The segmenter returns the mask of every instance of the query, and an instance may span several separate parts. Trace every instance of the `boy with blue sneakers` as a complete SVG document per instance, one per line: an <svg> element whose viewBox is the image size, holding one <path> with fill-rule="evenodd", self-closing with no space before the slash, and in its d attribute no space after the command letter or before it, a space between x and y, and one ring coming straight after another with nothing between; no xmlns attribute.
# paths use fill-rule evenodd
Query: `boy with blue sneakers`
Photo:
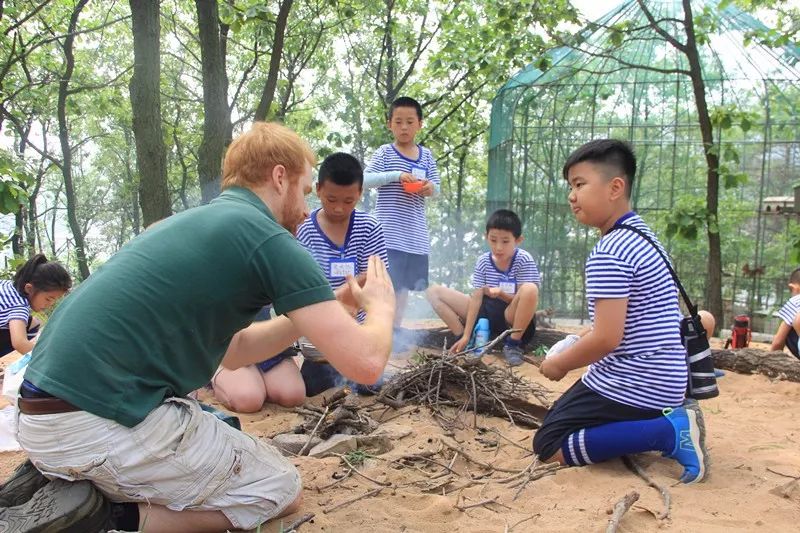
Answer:
<svg viewBox="0 0 800 533"><path fill-rule="evenodd" d="M486 224L486 238L491 250L480 256L476 263L472 278L473 293L469 296L445 286L431 286L425 294L435 311L455 335L462 337L450 348L454 353L466 349L478 318L488 318L491 337L496 337L509 328L518 330L506 337L503 352L505 359L510 366L519 366L523 361L524 347L535 334L535 314L538 304L538 287L541 281L539 270L533 257L519 246L523 241L521 220L512 210L500 209L491 214Z"/></svg>
<svg viewBox="0 0 800 533"><path fill-rule="evenodd" d="M422 127L423 115L421 105L412 98L403 96L394 100L390 107L387 125L394 138L394 143L383 145L376 150L365 170L369 174L379 173L385 176L392 176L391 172L397 172L393 178L385 180L367 180L367 187L378 186L375 213L383 228L386 241L391 276L396 296L395 328L399 328L407 302L409 291L424 291L428 286L430 239L425 210L425 200L438 194L440 182L438 168L430 150L416 143L415 137ZM416 186L407 186L415 180L419 182Z"/></svg>
<svg viewBox="0 0 800 533"><path fill-rule="evenodd" d="M563 174L569 185L569 203L577 221L600 229L601 237L586 261L586 288L592 327L574 343L547 357L541 364L540 372L548 378L557 382L569 371L590 365L583 376L556 401L533 440L533 449L544 460L572 466L586 465L633 453L656 451L676 460L685 468L680 480L685 483L701 482L707 473L708 456L704 444L705 432L702 413L694 400L684 401L687 382L686 352L682 344L679 329L681 317L675 284L661 256L645 239L624 226L634 226L657 242L655 236L642 219L631 210L630 197L637 161L629 145L621 141L600 138L585 144L571 154L564 165Z"/></svg>

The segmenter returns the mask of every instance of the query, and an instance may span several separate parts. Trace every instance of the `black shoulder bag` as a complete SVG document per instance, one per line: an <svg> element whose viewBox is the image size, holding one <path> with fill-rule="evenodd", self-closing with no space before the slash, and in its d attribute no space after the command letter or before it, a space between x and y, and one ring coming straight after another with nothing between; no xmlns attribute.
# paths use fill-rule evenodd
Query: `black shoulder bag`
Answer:
<svg viewBox="0 0 800 533"><path fill-rule="evenodd" d="M687 365L689 372L687 387L687 397L693 398L697 400L713 398L719 395L719 391L714 370L714 365L706 332L697 313L697 306L693 304L668 259L651 237L637 227L621 224L611 228L609 232L619 229L627 229L637 234L650 243L662 259L677 286L689 312L689 316L682 319L680 327L680 333L682 341L687 353Z"/></svg>

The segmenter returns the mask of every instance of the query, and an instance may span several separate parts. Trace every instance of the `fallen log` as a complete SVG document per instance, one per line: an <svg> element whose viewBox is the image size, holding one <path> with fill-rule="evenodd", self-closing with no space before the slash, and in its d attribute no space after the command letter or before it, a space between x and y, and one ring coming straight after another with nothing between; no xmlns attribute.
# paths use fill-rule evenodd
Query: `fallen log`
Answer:
<svg viewBox="0 0 800 533"><path fill-rule="evenodd" d="M744 348L735 350L719 349L712 349L712 356L716 367L742 374L761 374L774 379L783 380L800 383L800 360L788 353L781 351L766 351L753 348ZM549 347L566 337L568 333L553 329L540 328L536 332L528 346L528 350L532 351L540 346ZM452 341L453 337L448 329L439 328L427 330L420 340L422 346L441 349L444 340Z"/></svg>
<svg viewBox="0 0 800 533"><path fill-rule="evenodd" d="M716 367L721 369L728 370L743 374L761 374L776 379L800 383L800 360L790 354L780 351L767 351L750 348L744 348L735 350L712 350L712 355Z"/></svg>

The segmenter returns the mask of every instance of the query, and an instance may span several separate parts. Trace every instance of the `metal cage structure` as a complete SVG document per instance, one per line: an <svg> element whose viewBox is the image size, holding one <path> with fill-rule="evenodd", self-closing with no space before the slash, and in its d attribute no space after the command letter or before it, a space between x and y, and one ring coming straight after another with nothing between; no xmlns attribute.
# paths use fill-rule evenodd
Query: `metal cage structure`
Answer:
<svg viewBox="0 0 800 533"><path fill-rule="evenodd" d="M487 192L487 212L502 207L514 209L523 220L525 247L536 257L543 275L539 308L553 307L559 316L585 319L584 262L598 235L575 221L568 204L562 166L570 152L588 140L605 137L627 140L635 149L639 165L632 193L634 208L653 227L673 258L677 271L692 296L703 305L706 282L707 238L703 228L694 239L679 236L667 237L667 225L705 205L707 171L696 106L686 56L651 26L653 21L680 42L686 39L681 0L647 0L650 20L635 0L627 0L566 42L514 75L498 92L492 103L489 143L489 182ZM754 327L769 331L775 324L772 312L788 298L787 277L793 267L789 245L798 230L795 206L790 202L795 182L800 178L800 132L797 107L800 90L799 52L791 46L775 48L758 43L753 33L766 27L752 16L730 5L721 9L717 0L692 0L693 20L708 41L698 45L709 111L729 110L737 121L715 125L714 133L726 173L748 177L730 188L720 186L719 225L722 236L724 327L736 313L746 312L754 316ZM786 198L780 209L765 209L775 197Z"/></svg>

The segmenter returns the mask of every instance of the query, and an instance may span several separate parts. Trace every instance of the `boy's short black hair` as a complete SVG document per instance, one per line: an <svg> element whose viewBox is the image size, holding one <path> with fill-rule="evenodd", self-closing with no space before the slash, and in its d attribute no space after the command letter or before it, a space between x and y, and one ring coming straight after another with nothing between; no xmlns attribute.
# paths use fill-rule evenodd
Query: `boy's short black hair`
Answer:
<svg viewBox="0 0 800 533"><path fill-rule="evenodd" d="M489 216L486 225L486 233L488 234L491 229L496 229L510 231L516 239L522 235L522 224L520 219L517 214L510 210L506 209L498 209Z"/></svg>
<svg viewBox="0 0 800 533"><path fill-rule="evenodd" d="M423 115L421 104L416 100L410 97L405 96L401 96L394 100L390 106L388 114L388 120L391 120L395 109L399 107L409 107L414 108L415 111L419 120L422 121Z"/></svg>
<svg viewBox="0 0 800 533"><path fill-rule="evenodd" d="M789 283L800 285L800 267L799 267L795 269L794 269L790 275L789 279Z"/></svg>
<svg viewBox="0 0 800 533"><path fill-rule="evenodd" d="M341 152L337 152L330 155L325 158L320 166L318 174L318 184L321 185L328 180L336 185L347 186L357 183L360 189L363 188L363 170L361 165L355 157L349 154Z"/></svg>
<svg viewBox="0 0 800 533"><path fill-rule="evenodd" d="M627 185L626 194L630 199L637 165L636 160L632 147L627 142L615 139L595 139L584 144L570 154L563 167L563 177L567 181L569 169L580 162L589 162L601 165L607 168L609 178L622 175L625 179Z"/></svg>

